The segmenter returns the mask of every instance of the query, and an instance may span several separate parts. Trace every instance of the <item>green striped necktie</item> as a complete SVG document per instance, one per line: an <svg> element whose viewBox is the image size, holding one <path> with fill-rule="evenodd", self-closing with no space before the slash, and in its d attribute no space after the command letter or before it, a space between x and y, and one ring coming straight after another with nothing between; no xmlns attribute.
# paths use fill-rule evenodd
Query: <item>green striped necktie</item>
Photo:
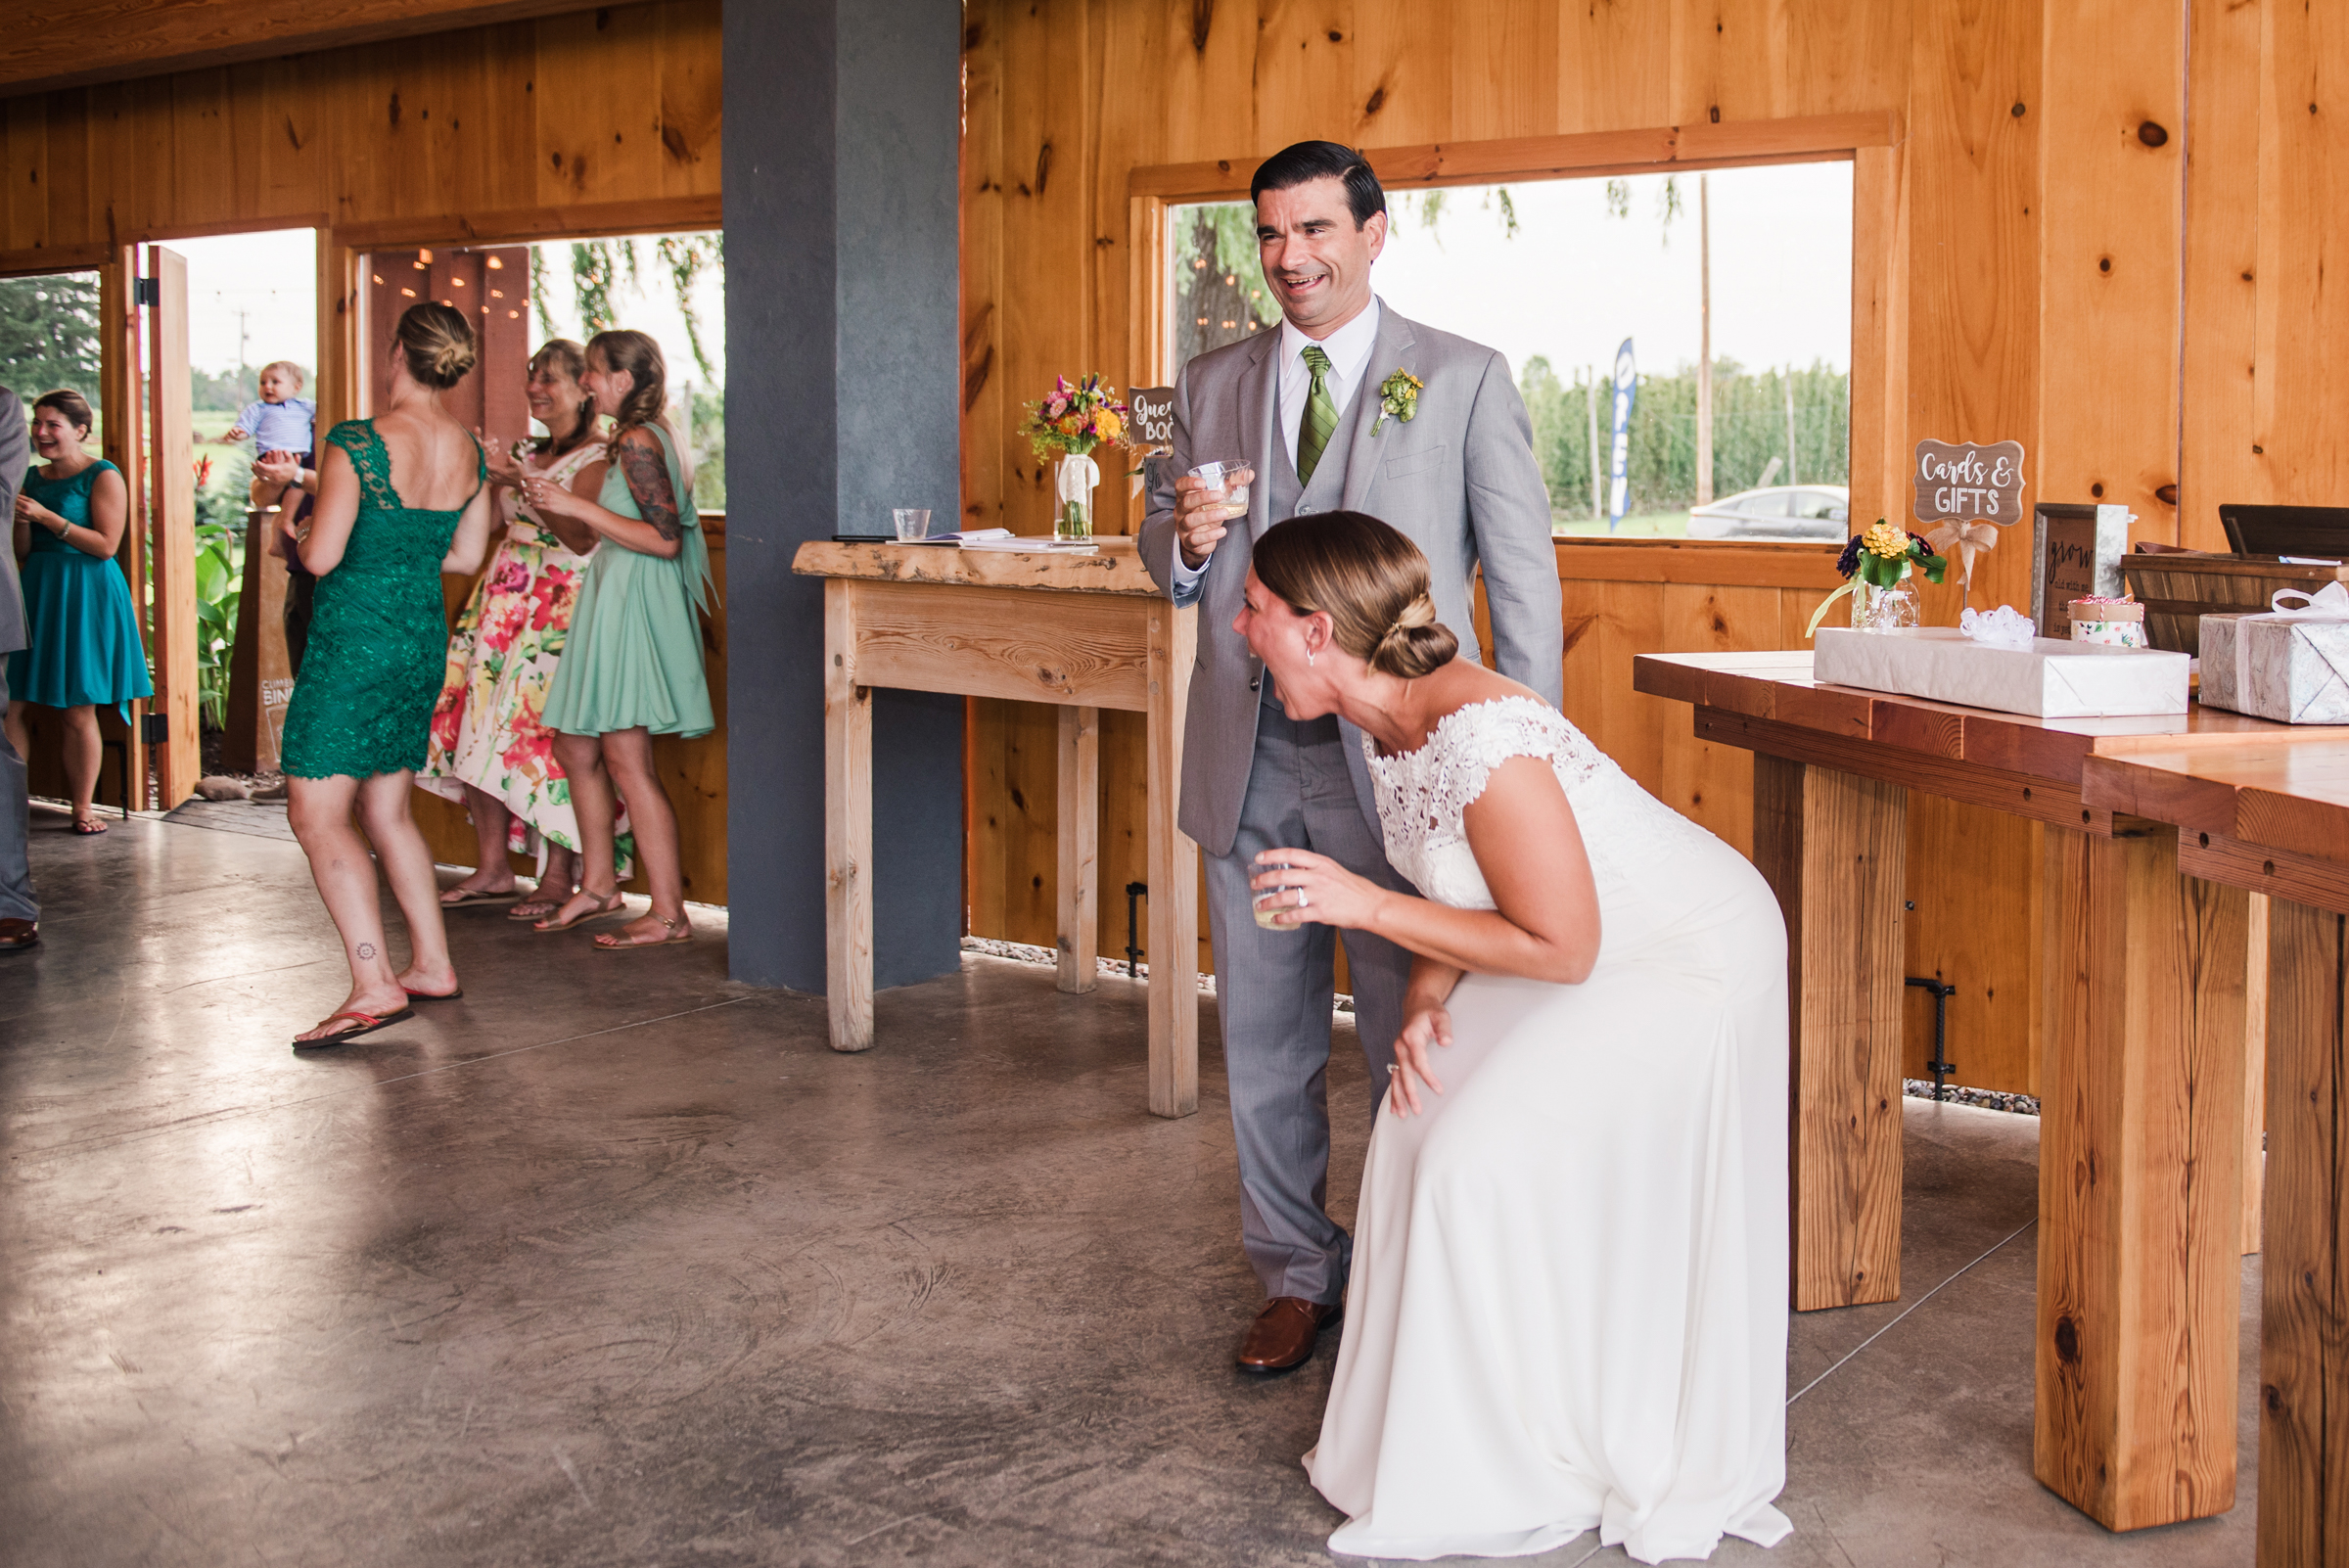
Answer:
<svg viewBox="0 0 2349 1568"><path fill-rule="evenodd" d="M1330 360L1321 346L1309 344L1302 349L1302 356L1312 375L1310 393L1299 430L1297 470L1301 481L1309 484L1327 445L1338 425L1338 413L1327 385Z"/></svg>

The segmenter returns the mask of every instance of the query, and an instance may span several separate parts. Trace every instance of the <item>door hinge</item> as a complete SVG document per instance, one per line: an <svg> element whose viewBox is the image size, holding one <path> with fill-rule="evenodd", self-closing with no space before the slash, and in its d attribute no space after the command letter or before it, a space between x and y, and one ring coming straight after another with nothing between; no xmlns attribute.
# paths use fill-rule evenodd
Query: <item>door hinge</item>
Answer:
<svg viewBox="0 0 2349 1568"><path fill-rule="evenodd" d="M152 277L134 278L134 304L144 306L161 306L160 279Z"/></svg>
<svg viewBox="0 0 2349 1568"><path fill-rule="evenodd" d="M141 715L141 735L143 743L151 746L164 744L169 741L169 721L167 713L155 713Z"/></svg>

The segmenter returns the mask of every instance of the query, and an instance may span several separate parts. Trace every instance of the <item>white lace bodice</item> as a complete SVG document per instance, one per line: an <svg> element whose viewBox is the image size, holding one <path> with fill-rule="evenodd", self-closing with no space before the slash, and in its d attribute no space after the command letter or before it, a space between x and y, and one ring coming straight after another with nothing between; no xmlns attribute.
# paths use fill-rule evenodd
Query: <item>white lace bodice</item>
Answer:
<svg viewBox="0 0 2349 1568"><path fill-rule="evenodd" d="M1462 707L1442 719L1421 748L1381 758L1367 735L1362 738L1390 862L1428 898L1451 906L1488 909L1497 907L1465 835L1464 809L1484 792L1493 769L1513 757L1535 757L1549 761L1576 817L1603 900L1609 889L1693 846L1714 842L1711 835L1645 792L1557 711L1531 697L1507 697Z"/></svg>

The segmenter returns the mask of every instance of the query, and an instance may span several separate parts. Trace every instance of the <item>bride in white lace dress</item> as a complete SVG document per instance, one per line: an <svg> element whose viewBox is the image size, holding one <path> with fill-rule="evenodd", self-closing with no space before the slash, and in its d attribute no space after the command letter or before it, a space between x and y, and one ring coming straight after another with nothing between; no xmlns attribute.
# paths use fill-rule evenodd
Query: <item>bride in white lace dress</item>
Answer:
<svg viewBox="0 0 2349 1568"><path fill-rule="evenodd" d="M1361 514L1328 512L1280 523L1256 542L1240 627L1297 718L1334 712L1360 731L1391 862L1427 897L1394 895L1307 851L1267 851L1256 886L1269 919L1373 930L1417 954L1391 1088L1377 1118L1363 1177L1343 1342L1318 1446L1304 1458L1313 1483L1349 1520L1329 1540L1334 1552L1381 1558L1535 1555L1591 1529L1643 1563L1709 1556L1725 1533L1773 1545L1791 1527L1772 1502L1783 1486L1787 1297L1787 1011L1785 928L1773 893L1743 857L1644 792L1550 706L1468 660L1434 617L1425 559L1403 534Z"/></svg>

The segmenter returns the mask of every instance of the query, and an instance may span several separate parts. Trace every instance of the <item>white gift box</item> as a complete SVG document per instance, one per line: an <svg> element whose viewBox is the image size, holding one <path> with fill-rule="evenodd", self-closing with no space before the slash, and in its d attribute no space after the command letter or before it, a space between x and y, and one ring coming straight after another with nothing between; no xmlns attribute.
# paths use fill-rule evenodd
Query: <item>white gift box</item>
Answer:
<svg viewBox="0 0 2349 1568"><path fill-rule="evenodd" d="M2271 613L2204 614L2201 618L2201 701L2207 705L2288 723L2349 724L2349 588L2336 581L2313 597L2297 590L2280 590L2271 597ZM2300 606L2287 608L2286 600L2299 600Z"/></svg>
<svg viewBox="0 0 2349 1568"><path fill-rule="evenodd" d="M1813 677L1819 681L2047 718L2185 715L2188 707L2188 657L2184 654L2035 637L2027 648L1981 645L1955 628L1938 627L1877 632L1822 627L1817 634Z"/></svg>

